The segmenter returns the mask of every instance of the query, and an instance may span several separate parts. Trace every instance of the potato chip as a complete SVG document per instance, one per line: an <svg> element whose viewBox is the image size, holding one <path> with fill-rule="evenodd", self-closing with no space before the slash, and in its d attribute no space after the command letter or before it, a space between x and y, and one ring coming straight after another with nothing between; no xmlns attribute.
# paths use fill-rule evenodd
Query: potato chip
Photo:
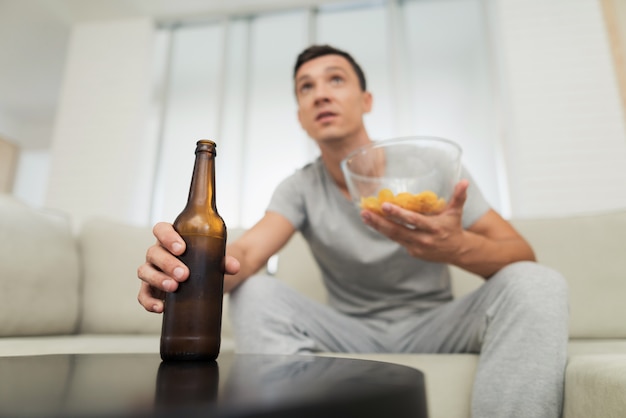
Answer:
<svg viewBox="0 0 626 418"><path fill-rule="evenodd" d="M378 194L378 200L381 205L385 202L393 202L394 198L394 196L393 192L389 189L382 189Z"/></svg>
<svg viewBox="0 0 626 418"><path fill-rule="evenodd" d="M377 196L361 197L361 208L372 211L382 215L382 203L389 202L408 210L424 214L435 214L440 212L445 208L446 200L437 196L437 194L428 190L417 194L413 194L408 192L401 192L396 195L389 189L382 189Z"/></svg>
<svg viewBox="0 0 626 418"><path fill-rule="evenodd" d="M371 211L380 214L382 214L381 204L379 202L378 198L374 196L369 196L371 197L362 197L361 199L361 203L360 205L362 209L370 210Z"/></svg>

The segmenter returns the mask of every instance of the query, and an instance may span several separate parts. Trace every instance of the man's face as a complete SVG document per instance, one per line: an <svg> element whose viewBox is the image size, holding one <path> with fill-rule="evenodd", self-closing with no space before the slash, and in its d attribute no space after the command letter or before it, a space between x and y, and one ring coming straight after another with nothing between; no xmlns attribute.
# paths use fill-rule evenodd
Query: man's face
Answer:
<svg viewBox="0 0 626 418"><path fill-rule="evenodd" d="M325 55L304 63L298 70L295 77L295 87L298 104L298 117L301 125L308 135L319 143L341 139L356 133L363 129L363 114L371 110L372 99L370 93L361 90L357 75L347 59L338 55Z"/></svg>

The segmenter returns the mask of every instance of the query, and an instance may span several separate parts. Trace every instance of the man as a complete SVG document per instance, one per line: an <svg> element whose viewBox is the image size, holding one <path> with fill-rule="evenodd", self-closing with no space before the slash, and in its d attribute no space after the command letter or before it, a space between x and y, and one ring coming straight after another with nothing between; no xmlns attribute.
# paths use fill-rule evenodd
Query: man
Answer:
<svg viewBox="0 0 626 418"><path fill-rule="evenodd" d="M561 275L535 263L532 249L508 222L489 207L477 188L466 179L459 181L446 209L440 215L426 216L384 203L382 216L365 210L358 214L351 202L340 167L341 160L352 151L371 142L362 119L372 106L372 95L367 91L364 73L348 53L326 46L312 46L299 55L293 76L300 124L319 147L322 156L280 183L263 218L227 249L225 289L231 292L230 310L239 352L302 353L320 351L351 352L417 352L432 353L481 352L473 390L472 413L474 417L560 417L567 341L567 288ZM254 275L298 230L302 232L320 265L329 294L329 306L317 304L272 278ZM161 313L163 304L153 291L173 291L188 276L188 269L173 256L184 252L184 243L169 224L159 223L153 230L159 242L148 250L145 264L138 269L138 276L143 280L138 299L147 310ZM452 301L447 264L455 265L484 277L487 281L474 294Z"/></svg>

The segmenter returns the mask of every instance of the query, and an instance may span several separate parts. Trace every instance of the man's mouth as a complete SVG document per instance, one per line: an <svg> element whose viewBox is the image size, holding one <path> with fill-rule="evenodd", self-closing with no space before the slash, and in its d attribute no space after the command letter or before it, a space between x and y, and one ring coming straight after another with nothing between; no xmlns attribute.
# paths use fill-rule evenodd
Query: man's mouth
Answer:
<svg viewBox="0 0 626 418"><path fill-rule="evenodd" d="M337 116L337 114L329 111L323 111L325 112L321 112L317 115L315 120L317 121L321 121L322 122L327 121Z"/></svg>

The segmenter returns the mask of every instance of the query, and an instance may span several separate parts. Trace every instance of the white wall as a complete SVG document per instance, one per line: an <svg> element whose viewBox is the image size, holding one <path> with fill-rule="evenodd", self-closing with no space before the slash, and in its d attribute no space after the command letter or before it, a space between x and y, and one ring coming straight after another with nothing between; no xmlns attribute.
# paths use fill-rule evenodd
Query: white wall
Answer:
<svg viewBox="0 0 626 418"><path fill-rule="evenodd" d="M492 7L502 80L501 91L506 94L501 103L506 106L503 132L510 183L512 215L518 217L555 216L626 208L626 131L608 39L599 0L494 0L489 2Z"/></svg>
<svg viewBox="0 0 626 418"><path fill-rule="evenodd" d="M46 191L48 184L48 180L50 161L50 154L48 150L22 150L19 155L13 190L13 195L30 205L40 207L45 204Z"/></svg>
<svg viewBox="0 0 626 418"><path fill-rule="evenodd" d="M47 117L25 119L20 117L16 117L0 110L0 136L9 139L19 147L16 169L12 191L13 195L28 204L39 207L44 205L48 180L50 153L49 149L45 147L23 147L23 142L36 144L48 141L52 134L52 122Z"/></svg>
<svg viewBox="0 0 626 418"><path fill-rule="evenodd" d="M45 205L69 212L77 222L92 217L102 216L131 223L144 224L148 219L155 153L155 144L145 136L152 62L151 58L154 35L153 23L147 18L77 24L72 31L56 122L52 139L50 176Z"/></svg>
<svg viewBox="0 0 626 418"><path fill-rule="evenodd" d="M512 200L512 217L554 216L626 208L626 134L609 53L608 41L597 0L485 0L490 20L490 39L494 40L499 87L498 108L493 117L499 119ZM105 216L133 223L147 224L150 214L152 178L156 155L156 139L146 137L144 128L149 111L150 79L153 69L151 58L154 33L152 22L146 19L80 24L73 29L50 157L50 176L46 204L69 212L79 220L95 216ZM218 157L223 164L226 158L223 152ZM187 173L183 195L188 187ZM192 149L183 150L192 157ZM222 126L225 135L230 128Z"/></svg>

